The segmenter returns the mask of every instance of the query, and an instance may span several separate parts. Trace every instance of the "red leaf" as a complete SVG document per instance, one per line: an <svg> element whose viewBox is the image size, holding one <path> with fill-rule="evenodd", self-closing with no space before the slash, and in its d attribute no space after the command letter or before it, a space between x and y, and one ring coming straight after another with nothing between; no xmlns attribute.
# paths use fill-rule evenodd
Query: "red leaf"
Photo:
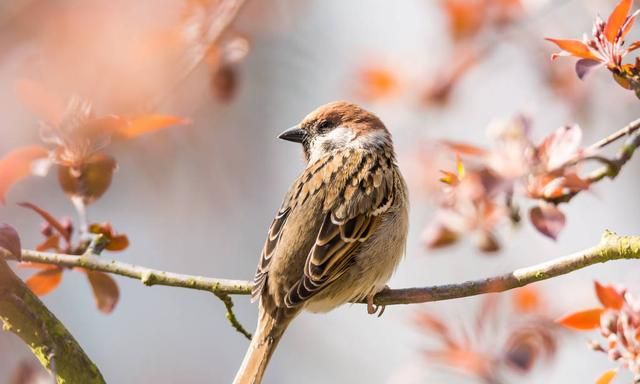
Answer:
<svg viewBox="0 0 640 384"><path fill-rule="evenodd" d="M221 102L229 102L234 98L237 92L238 84L238 78L239 76L236 68L232 65L228 64L224 64L215 69L215 70L210 76L210 89L214 97Z"/></svg>
<svg viewBox="0 0 640 384"><path fill-rule="evenodd" d="M448 325L441 320L435 316L427 313L418 313L415 319L416 325L427 332L428 332L439 338L450 348L457 348L458 344L453 338L450 331Z"/></svg>
<svg viewBox="0 0 640 384"><path fill-rule="evenodd" d="M564 227L566 222L565 216L554 204L543 204L543 205L535 207L530 210L530 220L539 232L556 241L558 235Z"/></svg>
<svg viewBox="0 0 640 384"><path fill-rule="evenodd" d="M454 244L459 238L459 234L451 230L445 226L438 223L434 223L426 228L422 235L422 238L426 246L430 249L434 249L441 248Z"/></svg>
<svg viewBox="0 0 640 384"><path fill-rule="evenodd" d="M548 323L542 323L515 329L511 334L505 344L505 359L509 366L519 370L522 374L530 371L536 361L543 357L550 358L554 355L557 349L557 342L556 337L553 331L553 327L549 327Z"/></svg>
<svg viewBox="0 0 640 384"><path fill-rule="evenodd" d="M41 119L52 125L57 125L62 119L66 109L64 104L57 98L48 92L38 83L32 80L22 79L15 82L15 89L18 97L29 110Z"/></svg>
<svg viewBox="0 0 640 384"><path fill-rule="evenodd" d="M36 246L36 250L39 251L55 250L59 250L59 245L60 235L56 234L49 236L41 243Z"/></svg>
<svg viewBox="0 0 640 384"><path fill-rule="evenodd" d="M21 255L21 244L19 236L16 230L11 226L7 224L0 224L0 255L7 252L14 257L19 259Z"/></svg>
<svg viewBox="0 0 640 384"><path fill-rule="evenodd" d="M604 31L605 36L609 42L613 43L618 33L622 27L626 20L634 0L621 0L618 4L614 10L610 15L607 21L605 26Z"/></svg>
<svg viewBox="0 0 640 384"><path fill-rule="evenodd" d="M575 312L556 320L557 323L562 325L568 328L579 330L592 330L598 328L600 325L600 318L606 309L602 308L594 308L591 309Z"/></svg>
<svg viewBox="0 0 640 384"><path fill-rule="evenodd" d="M85 205L92 203L103 195L109 189L112 179L113 173L117 168L117 164L114 158L103 153L96 153L87 158L84 163L77 167L72 167L60 165L58 168L58 182L66 194L73 198L80 198Z"/></svg>
<svg viewBox="0 0 640 384"><path fill-rule="evenodd" d="M131 139L147 133L177 125L185 125L190 124L190 120L179 117L167 115L145 115L129 120L129 124L120 127L116 132L116 136L126 139Z"/></svg>
<svg viewBox="0 0 640 384"><path fill-rule="evenodd" d="M119 299L119 290L115 281L108 275L102 272L100 272L85 270L87 276L92 288L97 308L103 313L108 314L112 312L116 305Z"/></svg>
<svg viewBox="0 0 640 384"><path fill-rule="evenodd" d="M127 236L123 234L117 234L119 235L114 235L110 240L108 245L107 245L105 249L111 251L121 251L126 249L129 245L130 244Z"/></svg>
<svg viewBox="0 0 640 384"><path fill-rule="evenodd" d="M616 289L610 285L603 285L596 281L595 282L595 288L597 296L601 304L606 308L618 310L622 308L624 304L624 298L623 294Z"/></svg>
<svg viewBox="0 0 640 384"><path fill-rule="evenodd" d="M477 234L476 244L479 250L486 253L494 253L500 250L500 244L498 240L494 234L490 231L482 231Z"/></svg>
<svg viewBox="0 0 640 384"><path fill-rule="evenodd" d="M595 384L608 384L612 382L612 381L615 377L617 373L617 369L612 369L604 372L596 379Z"/></svg>
<svg viewBox="0 0 640 384"><path fill-rule="evenodd" d="M27 202L22 202L17 204L20 206L31 209L41 216L44 220L52 226L65 240L65 241L69 242L71 235L70 231L62 224L57 220L49 213L43 209L39 207L34 204Z"/></svg>
<svg viewBox="0 0 640 384"><path fill-rule="evenodd" d="M575 67L575 71L579 79L584 79L584 77L594 69L601 65L602 63L598 61L590 59L581 59L576 62Z"/></svg>
<svg viewBox="0 0 640 384"><path fill-rule="evenodd" d="M547 40L556 44L560 48L564 51L574 56L585 59L590 59L594 60L601 61L598 57L591 52L587 45L582 42L578 40L567 39L563 39L545 38ZM557 55L552 55L552 59L554 59L558 56Z"/></svg>
<svg viewBox="0 0 640 384"><path fill-rule="evenodd" d="M47 294L54 290L60 283L62 278L62 269L58 268L51 268L39 272L27 279L26 284L33 292L35 295L42 296Z"/></svg>
<svg viewBox="0 0 640 384"><path fill-rule="evenodd" d="M0 204L5 204L5 196L11 186L31 174L33 161L39 159L48 157L48 151L44 147L38 146L27 146L12 151L5 155L0 161Z"/></svg>

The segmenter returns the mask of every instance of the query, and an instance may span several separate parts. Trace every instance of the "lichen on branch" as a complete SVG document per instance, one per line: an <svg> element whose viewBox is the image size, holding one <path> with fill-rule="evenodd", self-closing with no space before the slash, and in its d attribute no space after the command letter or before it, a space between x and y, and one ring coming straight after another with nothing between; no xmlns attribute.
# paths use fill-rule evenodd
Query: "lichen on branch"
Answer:
<svg viewBox="0 0 640 384"><path fill-rule="evenodd" d="M5 260L0 260L0 318L4 330L12 332L22 339L40 362L54 377L58 384L70 384L74 383L99 384L105 383L104 379L96 366L85 353L77 342L64 326L11 270Z"/></svg>

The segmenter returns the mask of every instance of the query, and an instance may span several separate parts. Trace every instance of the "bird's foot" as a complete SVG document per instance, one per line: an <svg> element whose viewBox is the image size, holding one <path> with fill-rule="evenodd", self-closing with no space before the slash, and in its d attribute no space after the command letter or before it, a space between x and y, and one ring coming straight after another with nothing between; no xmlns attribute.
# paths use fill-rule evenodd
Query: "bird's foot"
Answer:
<svg viewBox="0 0 640 384"><path fill-rule="evenodd" d="M373 299L374 301L375 294L374 294L367 296L367 311L369 315L377 314L377 317L381 317L387 307L384 305L378 305L374 304ZM389 286L385 286L384 290L390 289Z"/></svg>

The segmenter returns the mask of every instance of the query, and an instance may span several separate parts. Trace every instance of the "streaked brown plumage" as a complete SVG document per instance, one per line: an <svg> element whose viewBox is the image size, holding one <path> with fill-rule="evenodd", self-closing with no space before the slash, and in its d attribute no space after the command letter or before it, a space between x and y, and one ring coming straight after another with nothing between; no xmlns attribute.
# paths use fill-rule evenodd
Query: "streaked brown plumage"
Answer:
<svg viewBox="0 0 640 384"><path fill-rule="evenodd" d="M376 116L353 104L345 102L335 102L320 107L305 118L299 126L284 132L280 138L302 143L308 165L290 188L270 228L257 269L252 296L260 301L258 326L242 365L235 379L236 384L260 384L267 364L281 336L292 319L303 309L315 312L324 312L350 301L368 300L370 313L375 312L370 299L383 288L403 255L408 225L408 210L406 186L397 166L390 135L382 123Z"/></svg>

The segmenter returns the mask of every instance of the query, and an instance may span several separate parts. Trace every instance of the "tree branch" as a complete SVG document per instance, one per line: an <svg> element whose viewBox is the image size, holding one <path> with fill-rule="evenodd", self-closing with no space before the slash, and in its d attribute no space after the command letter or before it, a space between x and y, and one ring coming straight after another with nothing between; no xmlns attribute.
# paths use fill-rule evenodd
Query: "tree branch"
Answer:
<svg viewBox="0 0 640 384"><path fill-rule="evenodd" d="M636 119L623 128L604 138L591 145L587 150L587 152L594 152L598 150L603 148L609 144L625 136L628 136L640 129L640 119Z"/></svg>
<svg viewBox="0 0 640 384"><path fill-rule="evenodd" d="M640 259L640 236L620 236L606 230L599 244L594 247L577 252L573 254L497 276L460 283L425 287L385 290L376 295L374 302L380 305L410 304L453 299L478 295L486 293L505 291L573 272L597 263L621 259ZM23 250L22 261L26 261L57 265L70 268L79 267L138 279L145 285L163 285L208 291L218 295L249 295L251 290L251 282L247 281L223 279L172 273L105 259L91 255L78 256Z"/></svg>
<svg viewBox="0 0 640 384"><path fill-rule="evenodd" d="M21 261L58 265L62 267L73 268L77 267L95 271L99 271L127 277L139 280L145 285L149 286L158 285L178 287L206 291L214 293L235 295L249 294L251 290L251 283L247 281L205 277L193 275L181 274L153 269L108 259L92 254L87 254L80 256L36 251L23 249Z"/></svg>
<svg viewBox="0 0 640 384"><path fill-rule="evenodd" d="M24 341L44 367L55 377L57 383L76 383L101 384L105 382L98 369L85 353L77 342L64 326L11 270L4 259L0 259L0 319L3 324L3 329L14 333Z"/></svg>
<svg viewBox="0 0 640 384"><path fill-rule="evenodd" d="M639 119L632 122L624 128L612 135L608 138L601 141L603 144L608 140L616 140L624 136L633 132L637 133L629 137L625 143L620 149L617 155L607 164L593 171L587 178L588 181L593 183L601 180L606 177L613 179L617 176L622 168L632 157L635 151L640 145L640 135L636 132L640 127L640 119ZM597 143L591 147L598 145Z"/></svg>

